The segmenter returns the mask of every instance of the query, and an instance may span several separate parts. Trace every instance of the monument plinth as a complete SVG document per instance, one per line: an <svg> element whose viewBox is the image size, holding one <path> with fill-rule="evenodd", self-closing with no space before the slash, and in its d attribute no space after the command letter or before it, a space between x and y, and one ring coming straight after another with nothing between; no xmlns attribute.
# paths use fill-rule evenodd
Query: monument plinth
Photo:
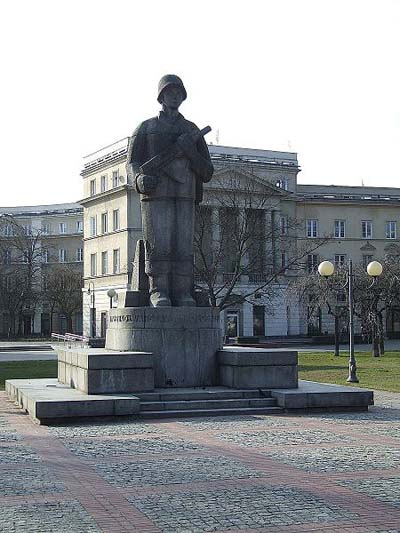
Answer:
<svg viewBox="0 0 400 533"><path fill-rule="evenodd" d="M106 350L119 352L132 351L153 353L154 378L155 388L170 387L191 387L216 385L218 381L218 372L217 351L222 348L222 339L218 309L201 307L167 307L163 308L141 307L129 308L109 309L109 320L106 337Z"/></svg>

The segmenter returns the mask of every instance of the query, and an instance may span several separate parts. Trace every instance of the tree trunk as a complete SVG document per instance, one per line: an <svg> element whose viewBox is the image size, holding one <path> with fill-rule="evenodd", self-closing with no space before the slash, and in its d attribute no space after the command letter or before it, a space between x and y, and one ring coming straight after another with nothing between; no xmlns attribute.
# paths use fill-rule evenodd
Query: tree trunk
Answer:
<svg viewBox="0 0 400 533"><path fill-rule="evenodd" d="M335 326L334 324L335 330L335 350L334 355L338 357L340 354L340 341L339 322L339 318L336 314L335 316Z"/></svg>
<svg viewBox="0 0 400 533"><path fill-rule="evenodd" d="M384 356L385 350L384 334L383 319L382 314L379 314L379 334L380 350L380 354Z"/></svg>
<svg viewBox="0 0 400 533"><path fill-rule="evenodd" d="M380 357L380 349L379 338L378 334L377 327L375 324L372 329L372 349L373 357Z"/></svg>

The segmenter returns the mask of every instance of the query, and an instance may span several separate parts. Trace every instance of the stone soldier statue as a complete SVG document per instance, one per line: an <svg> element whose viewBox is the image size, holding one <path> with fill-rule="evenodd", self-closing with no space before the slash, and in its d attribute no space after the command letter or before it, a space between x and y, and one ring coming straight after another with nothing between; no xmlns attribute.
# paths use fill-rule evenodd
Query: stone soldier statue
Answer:
<svg viewBox="0 0 400 533"><path fill-rule="evenodd" d="M202 201L202 184L211 180L213 168L207 146L203 137L210 129L199 130L196 125L186 120L177 110L187 96L182 80L177 75L166 75L161 78L158 88L158 102L163 106L158 116L142 122L133 133L129 143L127 161L127 169L128 179L136 185L136 189L140 193L143 236L145 243L145 271L149 278L150 302L153 307L172 306L196 306L193 296L193 245L195 210L195 204Z"/></svg>

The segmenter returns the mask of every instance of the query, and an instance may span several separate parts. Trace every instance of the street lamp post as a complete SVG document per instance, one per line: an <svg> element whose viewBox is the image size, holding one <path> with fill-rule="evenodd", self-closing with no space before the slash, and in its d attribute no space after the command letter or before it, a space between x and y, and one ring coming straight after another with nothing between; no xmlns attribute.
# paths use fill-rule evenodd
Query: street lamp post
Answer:
<svg viewBox="0 0 400 533"><path fill-rule="evenodd" d="M95 298L95 293L94 282L90 281L88 283L88 287L87 294L90 296L91 300L90 314L91 332L91 336L93 339L96 335L96 319Z"/></svg>
<svg viewBox="0 0 400 533"><path fill-rule="evenodd" d="M110 309L114 308L113 307L113 299L117 299L117 291L116 293L115 289L109 289L107 292L107 296L109 297L110 301Z"/></svg>
<svg viewBox="0 0 400 533"><path fill-rule="evenodd" d="M357 383L359 382L356 371L357 369L356 361L354 351L354 309L353 286L354 277L352 260L350 259L348 263L347 282L339 288L339 290L344 289L347 285L348 291L349 330L349 374L346 382ZM376 261L368 263L367 272L373 279L370 288L375 282L376 278L382 274L382 265ZM318 272L322 277L327 278L334 273L334 265L329 261L323 261L318 267Z"/></svg>

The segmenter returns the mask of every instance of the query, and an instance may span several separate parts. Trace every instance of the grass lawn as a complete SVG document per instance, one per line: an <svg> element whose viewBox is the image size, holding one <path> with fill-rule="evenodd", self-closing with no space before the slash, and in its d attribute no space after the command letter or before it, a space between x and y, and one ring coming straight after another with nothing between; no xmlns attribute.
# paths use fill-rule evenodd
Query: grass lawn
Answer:
<svg viewBox="0 0 400 533"><path fill-rule="evenodd" d="M20 361L0 362L0 390L4 390L5 386L5 380L9 379L24 378L42 378L57 377L57 361L51 360L49 361Z"/></svg>
<svg viewBox="0 0 400 533"><path fill-rule="evenodd" d="M400 352L387 352L381 357L375 358L368 352L355 352L359 384L350 384L346 382L348 374L348 364L349 352L343 352L339 357L335 357L332 352L305 352L299 354L299 378L302 379L313 381L361 387L396 392L400 392Z"/></svg>

